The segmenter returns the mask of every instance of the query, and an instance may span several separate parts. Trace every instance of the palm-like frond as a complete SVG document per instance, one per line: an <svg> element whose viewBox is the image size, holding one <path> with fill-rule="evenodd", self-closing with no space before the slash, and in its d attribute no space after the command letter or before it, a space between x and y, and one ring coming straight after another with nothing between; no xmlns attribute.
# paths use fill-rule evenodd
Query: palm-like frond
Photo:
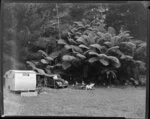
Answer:
<svg viewBox="0 0 150 119"><path fill-rule="evenodd" d="M89 50L88 49L90 48L85 45L81 44L78 46L81 48Z"/></svg>
<svg viewBox="0 0 150 119"><path fill-rule="evenodd" d="M113 79L116 79L117 78L116 73L116 71L112 71L110 72L111 74Z"/></svg>
<svg viewBox="0 0 150 119"><path fill-rule="evenodd" d="M68 38L69 43L72 44L78 44L74 39L70 38Z"/></svg>
<svg viewBox="0 0 150 119"><path fill-rule="evenodd" d="M108 56L105 54L99 54L98 57L104 59L108 59Z"/></svg>
<svg viewBox="0 0 150 119"><path fill-rule="evenodd" d="M107 78L107 79L112 78L114 79L117 78L116 73L118 71L111 69L105 69L100 72L103 74L105 73Z"/></svg>
<svg viewBox="0 0 150 119"><path fill-rule="evenodd" d="M123 55L124 55L124 53L120 51L119 46L115 46L110 48L106 51L107 56L108 55L112 55L112 53L117 55L119 57Z"/></svg>
<svg viewBox="0 0 150 119"><path fill-rule="evenodd" d="M47 57L48 56L46 52L42 50L38 50L39 54L40 53L45 57Z"/></svg>
<svg viewBox="0 0 150 119"><path fill-rule="evenodd" d="M120 37L118 36L114 36L111 38L111 42L113 46L116 45L118 45L120 42Z"/></svg>
<svg viewBox="0 0 150 119"><path fill-rule="evenodd" d="M77 60L76 57L69 55L64 55L62 58L63 61L70 61Z"/></svg>
<svg viewBox="0 0 150 119"><path fill-rule="evenodd" d="M34 69L35 69L35 64L30 61L26 61L26 63Z"/></svg>
<svg viewBox="0 0 150 119"><path fill-rule="evenodd" d="M145 43L141 43L140 45L139 43L139 48L136 49L136 53L139 54L145 53L146 56L146 50L147 44Z"/></svg>
<svg viewBox="0 0 150 119"><path fill-rule="evenodd" d="M137 60L136 59L135 64L139 66L139 69L145 71L146 69L146 63L142 61Z"/></svg>
<svg viewBox="0 0 150 119"><path fill-rule="evenodd" d="M62 65L63 69L65 70L69 68L70 66L71 68L71 64L68 62L63 62Z"/></svg>
<svg viewBox="0 0 150 119"><path fill-rule="evenodd" d="M57 50L53 52L49 55L49 59L50 61L52 57L53 60L56 58L60 55L66 54L67 50L64 48L60 50Z"/></svg>
<svg viewBox="0 0 150 119"><path fill-rule="evenodd" d="M90 48L89 50L84 51L83 53L84 55L88 55L89 52L91 52Z"/></svg>
<svg viewBox="0 0 150 119"><path fill-rule="evenodd" d="M46 75L45 71L42 69L36 68L37 69L33 69L40 75Z"/></svg>
<svg viewBox="0 0 150 119"><path fill-rule="evenodd" d="M72 49L71 45L67 45L69 44L65 45L65 47L67 50Z"/></svg>
<svg viewBox="0 0 150 119"><path fill-rule="evenodd" d="M48 64L47 60L43 59L41 59L41 63L46 64Z"/></svg>
<svg viewBox="0 0 150 119"><path fill-rule="evenodd" d="M136 47L136 45L134 43L130 42L122 42L119 44L122 44L127 47L130 48L135 49Z"/></svg>
<svg viewBox="0 0 150 119"><path fill-rule="evenodd" d="M135 51L136 45L134 43L130 42L122 42L117 45L119 45L119 49L126 55L133 55L133 54Z"/></svg>
<svg viewBox="0 0 150 119"><path fill-rule="evenodd" d="M104 66L108 66L109 64L109 60L105 58L106 59L101 58L100 60L99 58L100 64L101 62Z"/></svg>
<svg viewBox="0 0 150 119"><path fill-rule="evenodd" d="M113 56L107 56L106 54L99 54L99 58L102 59L102 62L104 62L105 63L105 62L108 62L106 63L106 66L109 65L109 62L111 62L113 66L115 66L116 68L119 68L120 67L120 62L119 59ZM103 60L105 60L103 61ZM104 62L104 61L106 61Z"/></svg>
<svg viewBox="0 0 150 119"><path fill-rule="evenodd" d="M98 44L93 44L89 46L97 49L100 51L105 47Z"/></svg>
<svg viewBox="0 0 150 119"><path fill-rule="evenodd" d="M72 51L75 51L81 53L83 52L81 48L79 46L73 45L65 45L65 47L67 50L72 49Z"/></svg>
<svg viewBox="0 0 150 119"><path fill-rule="evenodd" d="M71 48L75 51L81 53L83 52L81 48L77 46L73 45L71 45Z"/></svg>
<svg viewBox="0 0 150 119"><path fill-rule="evenodd" d="M120 32L119 36L129 35L129 33L130 31L125 30L121 29Z"/></svg>
<svg viewBox="0 0 150 119"><path fill-rule="evenodd" d="M93 51L89 51L88 54L91 55L95 56L99 56L99 54Z"/></svg>
<svg viewBox="0 0 150 119"><path fill-rule="evenodd" d="M97 32L97 34L100 38L104 39L105 35L105 34L101 32Z"/></svg>
<svg viewBox="0 0 150 119"><path fill-rule="evenodd" d="M134 37L131 37L129 33L131 31L125 31L123 30L119 32L121 33L118 35L120 38L120 40L125 40L122 38L126 38L126 41L128 38L128 40Z"/></svg>
<svg viewBox="0 0 150 119"><path fill-rule="evenodd" d="M140 65L145 65L145 63L144 62L139 60L135 60L135 64Z"/></svg>
<svg viewBox="0 0 150 119"><path fill-rule="evenodd" d="M38 74L42 75L46 75L45 71L42 69L37 68L34 63L33 63L30 61L25 62L30 65L34 71L35 70Z"/></svg>
<svg viewBox="0 0 150 119"><path fill-rule="evenodd" d="M49 56L48 56L44 58L49 61L53 61L55 59Z"/></svg>
<svg viewBox="0 0 150 119"><path fill-rule="evenodd" d="M63 65L60 63L58 63L54 66L59 67Z"/></svg>
<svg viewBox="0 0 150 119"><path fill-rule="evenodd" d="M88 46L88 44L85 38L84 39L85 35L82 36L77 39L78 42L87 46Z"/></svg>
<svg viewBox="0 0 150 119"><path fill-rule="evenodd" d="M98 56L100 63L101 63L105 66L108 66L109 64L108 56L105 54L99 54L96 56Z"/></svg>
<svg viewBox="0 0 150 119"><path fill-rule="evenodd" d="M133 61L133 57L128 55L122 55L120 58L120 59L128 61Z"/></svg>
<svg viewBox="0 0 150 119"><path fill-rule="evenodd" d="M115 46L110 48L109 48L106 53L113 52L117 52L119 50L119 46Z"/></svg>
<svg viewBox="0 0 150 119"><path fill-rule="evenodd" d="M108 58L116 68L119 68L121 65L119 59L113 56L108 56Z"/></svg>
<svg viewBox="0 0 150 119"><path fill-rule="evenodd" d="M107 47L112 47L113 46L112 42L107 41L103 43L105 44L103 45L109 46Z"/></svg>
<svg viewBox="0 0 150 119"><path fill-rule="evenodd" d="M87 58L83 55L79 53L78 53L75 55L81 59L85 59Z"/></svg>
<svg viewBox="0 0 150 119"><path fill-rule="evenodd" d="M92 41L93 45L95 43L99 43L100 38L95 34L95 35L92 39L93 43Z"/></svg>
<svg viewBox="0 0 150 119"><path fill-rule="evenodd" d="M93 58L89 58L88 61L89 63L93 63L99 60L99 58L97 57L91 57Z"/></svg>

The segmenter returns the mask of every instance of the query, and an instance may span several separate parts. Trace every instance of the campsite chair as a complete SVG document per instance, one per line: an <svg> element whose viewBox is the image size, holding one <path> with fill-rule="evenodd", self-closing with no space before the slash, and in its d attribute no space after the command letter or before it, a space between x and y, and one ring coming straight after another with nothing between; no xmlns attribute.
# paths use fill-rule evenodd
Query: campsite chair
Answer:
<svg viewBox="0 0 150 119"><path fill-rule="evenodd" d="M85 89L86 85L82 80L81 89Z"/></svg>
<svg viewBox="0 0 150 119"><path fill-rule="evenodd" d="M76 89L85 89L85 85L86 86L84 82L81 83L75 82L75 85L72 86Z"/></svg>

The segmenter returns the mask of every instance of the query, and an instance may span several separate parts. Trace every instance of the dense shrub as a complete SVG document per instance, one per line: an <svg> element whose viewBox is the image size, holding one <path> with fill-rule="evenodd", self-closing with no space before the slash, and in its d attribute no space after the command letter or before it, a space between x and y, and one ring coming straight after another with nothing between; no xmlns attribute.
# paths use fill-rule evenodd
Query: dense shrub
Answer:
<svg viewBox="0 0 150 119"><path fill-rule="evenodd" d="M64 49L59 49L59 53L55 54L55 57L51 57L53 53L49 55L44 51L40 50L39 52L42 54L44 59L41 61L43 64L47 64L45 68L49 67L49 70L54 71L59 74L63 75L67 74L72 79L79 81L79 82L84 81L87 83L91 82L97 82L99 76L103 76L103 81L100 82L108 85L113 84L124 84L129 81L134 84L138 85L139 81L139 68L145 68L144 62L137 60L135 56L136 53L139 52L138 49L142 49L143 45L139 47L134 43L132 38L127 31L120 30L120 34L116 34L115 29L109 26L106 30L103 26L103 22L95 21L89 22L85 20L78 22L74 22L68 31L64 39L59 39L57 43ZM55 62L52 66L52 62Z"/></svg>

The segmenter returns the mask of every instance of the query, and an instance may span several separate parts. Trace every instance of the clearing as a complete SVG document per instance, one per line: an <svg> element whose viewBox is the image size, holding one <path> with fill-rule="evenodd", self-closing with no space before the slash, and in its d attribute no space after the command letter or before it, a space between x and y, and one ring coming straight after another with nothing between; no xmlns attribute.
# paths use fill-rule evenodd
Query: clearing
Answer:
<svg viewBox="0 0 150 119"><path fill-rule="evenodd" d="M63 89L59 89L43 88L44 92L43 92L37 96L33 97L22 97L18 94L11 93L5 90L4 91L4 113L5 115L32 116L98 116L117 117L138 118L142 118L144 119L145 115L146 90L146 88L144 87L140 87L134 88L136 87L116 88L96 88L93 90L80 90L74 89L67 87L69 88Z"/></svg>

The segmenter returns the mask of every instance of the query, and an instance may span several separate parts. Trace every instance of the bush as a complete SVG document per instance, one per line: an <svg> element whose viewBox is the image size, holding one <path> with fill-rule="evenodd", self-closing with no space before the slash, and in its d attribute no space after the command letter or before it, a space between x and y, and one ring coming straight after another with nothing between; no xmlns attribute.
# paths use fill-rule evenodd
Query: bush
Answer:
<svg viewBox="0 0 150 119"><path fill-rule="evenodd" d="M107 27L109 28L104 30L102 26L103 23L97 21L93 21L89 26L89 23L84 21L80 21L82 22L74 22L70 29L69 29L65 39L59 39L57 43L66 51L62 54L62 49L60 49L60 53L56 54L56 56L52 58L52 54L48 55L45 51L41 51L41 55L42 54L44 59L42 63L48 65L46 66L51 68L48 70L54 71L57 69L60 74L63 73L70 75L70 77L81 77L77 80L81 82L82 80L88 83L89 82L93 81L97 82L97 77L103 75L104 79L103 83L107 83L109 85L113 83L114 84L120 82L120 84L124 84L128 81L132 82L135 86L138 83L134 83L134 82L138 81L139 83L139 75L138 77L140 65L144 64L144 62L134 59L136 58L134 54L138 51L139 53L139 48L133 41L132 37L130 36L128 31L125 31L121 30L119 34L116 34L115 29L111 27ZM52 67L52 62L55 62ZM124 76L124 79L120 78ZM132 78L135 81L131 81ZM144 46L139 46L142 47ZM117 74L122 74L120 75Z"/></svg>

